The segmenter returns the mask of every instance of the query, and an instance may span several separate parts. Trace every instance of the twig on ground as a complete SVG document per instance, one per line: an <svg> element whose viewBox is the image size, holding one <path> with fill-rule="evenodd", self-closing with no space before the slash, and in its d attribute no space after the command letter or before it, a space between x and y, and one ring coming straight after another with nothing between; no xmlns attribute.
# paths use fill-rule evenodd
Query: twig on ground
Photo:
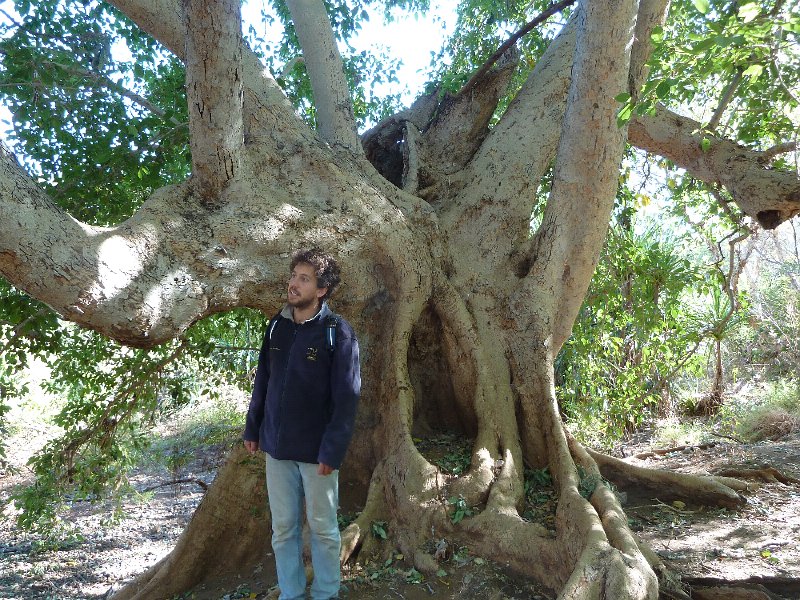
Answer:
<svg viewBox="0 0 800 600"><path fill-rule="evenodd" d="M185 478L183 479L178 479L160 483L143 489L141 493L145 493L163 487L185 483L194 483L201 487L204 490L208 490L208 484L201 480L197 478Z"/></svg>
<svg viewBox="0 0 800 600"><path fill-rule="evenodd" d="M710 443L695 445L684 445L672 447L664 449L656 449L640 453L633 456L634 458L641 459L650 458L656 456L662 456L671 453L681 451L688 449L694 449L705 450L716 446L717 442L710 442Z"/></svg>

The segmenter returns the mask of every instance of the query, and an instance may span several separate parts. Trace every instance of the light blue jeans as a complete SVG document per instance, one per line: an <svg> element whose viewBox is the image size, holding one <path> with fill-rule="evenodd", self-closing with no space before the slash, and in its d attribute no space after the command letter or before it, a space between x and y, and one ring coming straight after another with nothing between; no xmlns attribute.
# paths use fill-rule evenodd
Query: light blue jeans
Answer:
<svg viewBox="0 0 800 600"><path fill-rule="evenodd" d="M339 557L341 542L337 519L338 493L338 470L324 477L317 473L318 464L273 459L268 453L266 459L266 477L273 532L272 545L276 561L278 584L281 592L278 600L296 600L305 598L306 578L302 555L303 546L302 533L303 501L305 497L305 511L311 534L311 551L314 576L311 588L311 599L318 600L337 598L341 577Z"/></svg>

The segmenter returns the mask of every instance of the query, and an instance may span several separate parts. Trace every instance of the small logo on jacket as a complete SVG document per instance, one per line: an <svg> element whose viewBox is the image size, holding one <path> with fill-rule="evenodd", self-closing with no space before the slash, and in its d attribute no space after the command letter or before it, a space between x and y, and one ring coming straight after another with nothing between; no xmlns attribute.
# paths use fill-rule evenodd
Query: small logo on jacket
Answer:
<svg viewBox="0 0 800 600"><path fill-rule="evenodd" d="M309 347L306 352L306 359L312 361L316 361L317 359L317 348Z"/></svg>

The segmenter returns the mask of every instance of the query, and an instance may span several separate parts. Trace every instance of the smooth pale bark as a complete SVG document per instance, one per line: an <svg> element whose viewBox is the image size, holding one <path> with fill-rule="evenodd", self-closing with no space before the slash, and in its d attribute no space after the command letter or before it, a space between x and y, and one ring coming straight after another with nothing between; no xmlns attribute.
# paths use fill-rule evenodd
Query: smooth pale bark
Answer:
<svg viewBox="0 0 800 600"><path fill-rule="evenodd" d="M288 0L287 5L291 13L296 32L303 51L304 60L312 85L318 133L322 139L332 145L339 145L353 152L361 152L361 144L358 137L349 91L344 73L342 60L337 47L328 15L322 0Z"/></svg>
<svg viewBox="0 0 800 600"><path fill-rule="evenodd" d="M334 133L311 132L300 120L251 51L242 49L243 129L240 176L220 185L219 202L202 203L187 184L159 190L130 220L110 229L88 228L59 212L7 155L0 162L0 271L14 283L76 321L127 343L146 346L182 333L194 319L239 305L274 311L282 300L289 250L315 243L334 250L345 270L345 281L334 306L353 323L362 342L364 389L347 470L370 488L366 516L386 521L409 562L430 572L438 567L426 544L432 533L503 554L496 557L574 598L651 598L656 592L650 558L636 549L618 504L602 487L588 500L580 496L577 465L593 473L597 462L564 434L555 396L553 358L567 334L596 264L612 205L625 132L616 127L614 97L632 82L628 67L636 8L631 0L583 5L548 49L501 120L484 138L489 103L498 97L498 79L484 78L485 89L474 89L476 106L456 102L436 107L429 97L403 117L419 129L410 180L424 186L416 197L389 182L346 143L349 115L339 110L337 96L328 98L330 115L319 122ZM215 557L236 543L236 557L263 551L263 541L226 535L218 527L219 507L232 507L225 520L233 523L248 506L235 497L241 487L257 488L259 473L240 478L234 461L182 537L174 554L122 594L141 599L180 594L215 568ZM560 495L556 537L519 517L518 511L524 466L551 467ZM185 23L175 1L114 0L116 5L188 62ZM470 470L457 478L441 471L420 453L413 438L447 424L474 440ZM306 58L321 51L316 82L336 80L342 63L330 59L330 36L303 36ZM540 180L555 158L555 181L544 220L533 242L529 240L530 217ZM454 527L446 497L461 493L481 513ZM405 127L401 118L370 137L379 155ZM348 553L368 544L369 528L362 519L345 534ZM235 97L236 78L215 78L223 98ZM730 500L730 485L709 489L709 502ZM645 33L659 15L652 10L638 22ZM452 164L442 164L447 147L452 148ZM530 568L530 555L542 558ZM637 57L640 70L647 51ZM631 475L618 466L619 478Z"/></svg>
<svg viewBox="0 0 800 600"><path fill-rule="evenodd" d="M666 21L671 0L641 0L639 5L638 16L634 33L634 41L631 52L628 80L628 91L631 95L633 102L635 103L642 85L646 81L649 70L647 63L652 51L651 35L656 26L663 26Z"/></svg>
<svg viewBox="0 0 800 600"><path fill-rule="evenodd" d="M769 169L758 153L747 149L731 141L702 131L700 123L690 118L679 115L659 106L654 117L640 117L632 120L629 129L631 143L651 153L663 156L686 170L691 176L713 185L721 185L730 193L735 203L747 214L754 218L765 228L771 229L800 212L800 180L794 173ZM710 144L707 150L703 150L702 139L708 139Z"/></svg>
<svg viewBox="0 0 800 600"><path fill-rule="evenodd" d="M534 254L531 261L536 262L540 236L553 240L544 266L535 265L531 271L538 278L545 272L553 283L557 310L553 315L552 339L554 355L567 338L596 266L608 224L618 184L618 169L625 143L625 130L618 127L616 121L617 104L613 98L626 88L636 16L636 3L620 1L606 4L603 11L591 4L587 5L583 32L577 38L570 91L556 158L553 186L540 229L533 242Z"/></svg>
<svg viewBox="0 0 800 600"><path fill-rule="evenodd" d="M218 201L221 191L241 175L243 136L243 98L241 8L239 0L223 0L212 2L205 0L183 0L184 18L186 25L186 80L193 181L195 190L206 203Z"/></svg>

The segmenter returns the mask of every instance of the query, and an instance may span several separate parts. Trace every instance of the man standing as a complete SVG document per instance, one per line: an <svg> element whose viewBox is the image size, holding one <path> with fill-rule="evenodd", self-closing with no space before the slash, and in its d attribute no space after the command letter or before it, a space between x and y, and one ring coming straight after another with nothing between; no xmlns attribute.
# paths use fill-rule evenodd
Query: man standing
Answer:
<svg viewBox="0 0 800 600"><path fill-rule="evenodd" d="M338 471L351 437L360 390L359 346L351 326L328 308L327 300L340 283L340 271L335 259L315 248L293 253L286 305L279 315L270 320L263 341L243 438L248 452L255 453L258 448L267 453L266 464L267 489L272 520L272 545L275 556L281 600L305 599L306 578L302 555L302 527L303 505L311 533L311 550L314 575L310 598L317 600L337 597L340 585L340 537L337 519L338 493Z"/></svg>

